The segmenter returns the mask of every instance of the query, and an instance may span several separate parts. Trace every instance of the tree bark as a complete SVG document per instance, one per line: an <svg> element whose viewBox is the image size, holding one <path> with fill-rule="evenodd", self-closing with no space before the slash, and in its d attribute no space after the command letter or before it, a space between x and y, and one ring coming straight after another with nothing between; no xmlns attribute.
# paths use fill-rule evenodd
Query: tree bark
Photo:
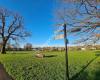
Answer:
<svg viewBox="0 0 100 80"><path fill-rule="evenodd" d="M6 54L6 41L3 41L2 47L1 50L1 54Z"/></svg>

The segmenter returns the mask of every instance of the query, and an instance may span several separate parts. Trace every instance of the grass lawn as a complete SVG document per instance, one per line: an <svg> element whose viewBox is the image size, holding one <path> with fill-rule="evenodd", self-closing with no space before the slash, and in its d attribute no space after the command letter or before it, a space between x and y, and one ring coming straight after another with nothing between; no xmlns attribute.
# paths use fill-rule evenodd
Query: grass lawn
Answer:
<svg viewBox="0 0 100 80"><path fill-rule="evenodd" d="M0 62L3 63L8 73L16 80L64 80L65 76L65 56L64 52L45 52L43 53L47 56L46 57L42 59L38 58L35 57L35 53L31 51L28 51L24 52L16 52L16 54L8 54L0 55ZM100 80L100 53L99 55L100 51L70 51L69 54L69 64L70 78L73 80ZM9 51L8 53L10 53Z"/></svg>

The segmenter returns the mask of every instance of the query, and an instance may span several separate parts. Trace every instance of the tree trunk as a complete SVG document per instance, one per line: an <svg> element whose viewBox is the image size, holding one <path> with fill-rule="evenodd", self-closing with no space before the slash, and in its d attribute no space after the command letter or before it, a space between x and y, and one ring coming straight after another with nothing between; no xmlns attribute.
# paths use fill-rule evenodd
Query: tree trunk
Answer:
<svg viewBox="0 0 100 80"><path fill-rule="evenodd" d="M4 41L2 45L1 54L6 54L6 41Z"/></svg>

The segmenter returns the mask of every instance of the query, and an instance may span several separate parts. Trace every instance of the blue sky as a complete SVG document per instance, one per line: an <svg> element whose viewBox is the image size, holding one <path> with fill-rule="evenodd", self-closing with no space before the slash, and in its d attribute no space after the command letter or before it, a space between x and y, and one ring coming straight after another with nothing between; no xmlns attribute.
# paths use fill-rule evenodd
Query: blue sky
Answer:
<svg viewBox="0 0 100 80"><path fill-rule="evenodd" d="M31 37L26 39L26 40L21 42L21 45L23 45L28 42L33 44L33 46L37 45L41 45L43 44L53 35L54 29L55 26L53 25L55 24L54 21L54 5L55 5L53 1L54 0L0 0L0 7L2 7L6 8L15 12L17 12L24 17L24 20L25 26L27 29L28 30L31 32L32 32L32 36ZM63 45L63 40L58 40L54 41L52 41L48 44L51 45ZM70 38L71 41L74 39Z"/></svg>

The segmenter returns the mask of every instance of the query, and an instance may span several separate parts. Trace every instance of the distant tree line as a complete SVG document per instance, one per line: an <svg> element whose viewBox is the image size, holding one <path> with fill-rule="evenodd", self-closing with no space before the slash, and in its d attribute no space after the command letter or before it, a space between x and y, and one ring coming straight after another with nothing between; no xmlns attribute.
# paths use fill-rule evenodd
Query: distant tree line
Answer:
<svg viewBox="0 0 100 80"><path fill-rule="evenodd" d="M5 50L8 51L30 51L34 48L32 48L32 44L30 43L26 43L23 48L16 46L16 44L13 44L7 43ZM0 43L0 49L2 49L2 43Z"/></svg>

